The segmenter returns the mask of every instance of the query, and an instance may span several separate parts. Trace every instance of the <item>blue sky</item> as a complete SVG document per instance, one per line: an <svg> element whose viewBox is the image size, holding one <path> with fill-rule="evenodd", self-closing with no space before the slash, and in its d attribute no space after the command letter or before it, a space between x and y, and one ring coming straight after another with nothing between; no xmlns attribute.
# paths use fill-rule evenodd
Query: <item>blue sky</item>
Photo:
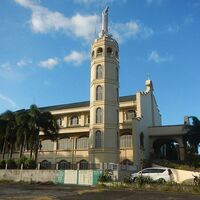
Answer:
<svg viewBox="0 0 200 200"><path fill-rule="evenodd" d="M200 91L199 87L200 73L200 0L109 0L105 1L95 0L0 0L0 113L8 109L15 110L28 107L33 103L39 106L47 106L89 100L90 62L89 54L92 41L99 33L101 12L105 5L110 5L109 22L109 30L119 42L120 52L120 96L135 94L138 91L144 90L145 80L149 77L153 80L156 98L162 115L163 124L173 124L182 123L184 115L194 115L200 118Z"/></svg>

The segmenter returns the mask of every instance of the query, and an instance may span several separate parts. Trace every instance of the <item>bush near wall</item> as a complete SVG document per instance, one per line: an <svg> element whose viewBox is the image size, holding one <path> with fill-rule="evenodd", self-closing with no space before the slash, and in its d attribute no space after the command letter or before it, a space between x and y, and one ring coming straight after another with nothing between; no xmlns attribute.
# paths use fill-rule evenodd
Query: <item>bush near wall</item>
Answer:
<svg viewBox="0 0 200 200"><path fill-rule="evenodd" d="M35 169L36 167L36 163L32 158L28 158L24 156L18 160L17 160L16 164L17 162L17 166L19 170L21 168L21 164L23 164L23 168L26 169Z"/></svg>
<svg viewBox="0 0 200 200"><path fill-rule="evenodd" d="M0 163L0 169L5 169L6 161L4 160L3 159Z"/></svg>
<svg viewBox="0 0 200 200"><path fill-rule="evenodd" d="M36 163L33 159L25 157L20 158L19 160L15 161L14 159L2 160L0 163L0 169L5 169L7 163L7 169L19 169L21 168L21 164L23 164L23 169L35 169L36 167Z"/></svg>
<svg viewBox="0 0 200 200"><path fill-rule="evenodd" d="M7 161L6 159L7 169L16 169L17 167L17 165L14 159L8 159Z"/></svg>
<svg viewBox="0 0 200 200"><path fill-rule="evenodd" d="M198 166L199 167L190 166L192 165L187 164L187 162L183 161L177 161L161 160L153 160L152 163L165 167L177 169L183 170L194 171L200 171L200 162Z"/></svg>

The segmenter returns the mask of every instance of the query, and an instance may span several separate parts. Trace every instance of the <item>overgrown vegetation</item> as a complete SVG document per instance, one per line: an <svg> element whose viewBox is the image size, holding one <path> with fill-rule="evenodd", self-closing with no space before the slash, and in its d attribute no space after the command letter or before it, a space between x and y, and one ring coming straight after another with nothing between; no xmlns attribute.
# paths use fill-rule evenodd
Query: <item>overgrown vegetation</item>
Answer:
<svg viewBox="0 0 200 200"><path fill-rule="evenodd" d="M56 120L53 115L49 112L44 112L39 109L36 105L31 105L29 110L21 110L16 112L6 111L0 115L0 146L1 160L5 160L5 154L7 154L10 161L8 161L9 165L14 164L12 160L13 155L13 151L18 151L20 159L23 157L24 150L28 150L30 154L30 158L37 160L38 151L41 147L39 139L39 132L43 132L45 138L53 140L56 139L58 130L58 125ZM26 166L33 164L33 160L27 160ZM18 165L21 162L25 164L25 161L19 161Z"/></svg>
<svg viewBox="0 0 200 200"><path fill-rule="evenodd" d="M99 176L98 181L101 182L110 182L114 179L112 179L113 172L110 170L106 170Z"/></svg>
<svg viewBox="0 0 200 200"><path fill-rule="evenodd" d="M5 169L7 163L7 169L20 169L22 164L23 164L23 169L35 169L36 167L36 163L34 159L25 157L23 155L23 157L16 161L13 159L4 160L0 162L0 169Z"/></svg>
<svg viewBox="0 0 200 200"><path fill-rule="evenodd" d="M198 163L198 168L196 165L195 167L190 165L189 162L190 161L177 161L161 160L153 160L155 161L151 161L154 163L164 167L173 168L182 170L186 170L191 171L200 170L200 161L198 161L199 165Z"/></svg>
<svg viewBox="0 0 200 200"><path fill-rule="evenodd" d="M130 191L131 189L135 190L140 189L138 190L152 191L167 192L165 191L172 192L181 192L196 193L200 194L200 176L195 178L194 176L193 184L188 185L184 183L180 184L177 183L172 181L168 182L164 182L161 180L154 181L149 177L141 177L143 176L137 177L134 182L131 180L130 176L126 176L122 182L113 182L115 181L107 182L101 182L100 185L102 187L117 188L121 189L122 188L128 188Z"/></svg>

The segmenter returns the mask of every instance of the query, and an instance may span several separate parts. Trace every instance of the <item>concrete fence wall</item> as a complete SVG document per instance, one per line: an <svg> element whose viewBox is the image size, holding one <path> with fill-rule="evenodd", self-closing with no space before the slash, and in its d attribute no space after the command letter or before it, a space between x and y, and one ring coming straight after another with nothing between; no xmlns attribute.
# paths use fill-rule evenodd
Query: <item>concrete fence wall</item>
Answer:
<svg viewBox="0 0 200 200"><path fill-rule="evenodd" d="M51 182L63 184L71 184L90 185L96 185L99 177L102 173L102 171L98 170L0 170L0 180L9 180L17 182L21 181L28 182Z"/></svg>
<svg viewBox="0 0 200 200"><path fill-rule="evenodd" d="M178 183L182 183L182 182L190 179L194 179L194 176L200 176L200 172L187 171L185 170L171 169L174 177L174 181Z"/></svg>
<svg viewBox="0 0 200 200"><path fill-rule="evenodd" d="M193 179L194 179L194 176L200 176L200 172L191 171L183 170L176 169L172 168L169 168L172 170L174 181L178 183L181 183L188 180ZM162 167L164 166L156 165L158 164L153 164L153 167ZM167 168L167 167L163 167L165 168Z"/></svg>

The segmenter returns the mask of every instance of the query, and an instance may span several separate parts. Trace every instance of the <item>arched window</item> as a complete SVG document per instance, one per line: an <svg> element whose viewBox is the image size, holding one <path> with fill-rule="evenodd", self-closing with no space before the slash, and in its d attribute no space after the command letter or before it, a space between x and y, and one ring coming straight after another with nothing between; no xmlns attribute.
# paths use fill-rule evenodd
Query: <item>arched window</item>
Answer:
<svg viewBox="0 0 200 200"><path fill-rule="evenodd" d="M94 56L94 51L92 51L92 59Z"/></svg>
<svg viewBox="0 0 200 200"><path fill-rule="evenodd" d="M61 160L58 164L58 169L61 170L70 169L70 162L68 162L65 160Z"/></svg>
<svg viewBox="0 0 200 200"><path fill-rule="evenodd" d="M142 131L140 134L140 148L144 148L144 135Z"/></svg>
<svg viewBox="0 0 200 200"><path fill-rule="evenodd" d="M102 109L101 108L97 108L96 111L96 123L102 123Z"/></svg>
<svg viewBox="0 0 200 200"><path fill-rule="evenodd" d="M88 149L88 137L80 137L82 138L78 138L77 141L77 149Z"/></svg>
<svg viewBox="0 0 200 200"><path fill-rule="evenodd" d="M72 116L70 122L71 125L78 125L79 123L79 121L78 116Z"/></svg>
<svg viewBox="0 0 200 200"><path fill-rule="evenodd" d="M98 85L96 88L96 100L102 100L102 86Z"/></svg>
<svg viewBox="0 0 200 200"><path fill-rule="evenodd" d="M79 162L80 166L79 164L79 169L83 169L81 170L85 169L88 169L88 161L84 160L82 160Z"/></svg>
<svg viewBox="0 0 200 200"><path fill-rule="evenodd" d="M120 137L120 148L131 148L132 146L132 135L128 134L126 134L121 136Z"/></svg>
<svg viewBox="0 0 200 200"><path fill-rule="evenodd" d="M58 118L57 121L58 126L62 127L63 126L62 121L62 119L60 118Z"/></svg>
<svg viewBox="0 0 200 200"><path fill-rule="evenodd" d="M126 159L122 161L121 164L126 165L133 165L133 162L128 159Z"/></svg>
<svg viewBox="0 0 200 200"><path fill-rule="evenodd" d="M96 79L102 79L103 75L102 70L102 65L98 65L96 68Z"/></svg>
<svg viewBox="0 0 200 200"><path fill-rule="evenodd" d="M58 150L61 150L72 149L72 142L70 138L61 138L63 139L58 140Z"/></svg>
<svg viewBox="0 0 200 200"><path fill-rule="evenodd" d="M41 150L44 151L53 151L54 149L54 142L48 139L49 140L45 140L41 141Z"/></svg>
<svg viewBox="0 0 200 200"><path fill-rule="evenodd" d="M119 55L117 50L115 53L116 58L119 58Z"/></svg>
<svg viewBox="0 0 200 200"><path fill-rule="evenodd" d="M47 161L48 160L43 160L40 165L40 168L43 169L50 169L51 167L51 162Z"/></svg>
<svg viewBox="0 0 200 200"><path fill-rule="evenodd" d="M103 48L99 47L97 50L97 55L96 53L97 57L99 56L102 56L103 52Z"/></svg>
<svg viewBox="0 0 200 200"><path fill-rule="evenodd" d="M113 52L111 47L108 47L107 50L107 56L110 56L108 57L112 56L112 54Z"/></svg>
<svg viewBox="0 0 200 200"><path fill-rule="evenodd" d="M128 110L126 114L126 120L131 120L136 116L136 112L133 110Z"/></svg>
<svg viewBox="0 0 200 200"><path fill-rule="evenodd" d="M95 136L95 147L97 148L101 148L102 146L102 135L101 131L97 130L99 131L96 131Z"/></svg>

